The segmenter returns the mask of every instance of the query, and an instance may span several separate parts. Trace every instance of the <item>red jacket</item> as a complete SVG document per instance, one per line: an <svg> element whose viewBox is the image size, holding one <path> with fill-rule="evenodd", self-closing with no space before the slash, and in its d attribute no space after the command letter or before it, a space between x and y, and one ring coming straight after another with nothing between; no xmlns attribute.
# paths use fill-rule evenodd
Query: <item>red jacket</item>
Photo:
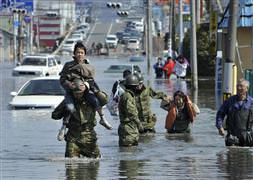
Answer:
<svg viewBox="0 0 253 180"><path fill-rule="evenodd" d="M169 78L172 73L174 69L175 63L173 60L169 60L168 63L167 61L163 68L163 70L167 72L167 77Z"/></svg>

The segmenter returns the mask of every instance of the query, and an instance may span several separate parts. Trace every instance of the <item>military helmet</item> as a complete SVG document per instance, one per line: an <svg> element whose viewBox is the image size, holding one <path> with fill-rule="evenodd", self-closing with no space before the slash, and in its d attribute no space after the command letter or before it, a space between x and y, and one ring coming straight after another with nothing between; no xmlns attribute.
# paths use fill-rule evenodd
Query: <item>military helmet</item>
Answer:
<svg viewBox="0 0 253 180"><path fill-rule="evenodd" d="M131 74L127 76L125 80L125 85L128 85L135 86L139 85L139 80L137 76L133 74Z"/></svg>
<svg viewBox="0 0 253 180"><path fill-rule="evenodd" d="M108 95L103 91L99 91L96 93L96 97L97 97L99 101L101 106L103 106L107 104L108 102Z"/></svg>
<svg viewBox="0 0 253 180"><path fill-rule="evenodd" d="M144 82L144 78L141 73L135 71L134 74L138 79L139 81L139 83L143 83Z"/></svg>
<svg viewBox="0 0 253 180"><path fill-rule="evenodd" d="M131 74L131 70L127 69L123 71L123 77L124 79L129 75Z"/></svg>

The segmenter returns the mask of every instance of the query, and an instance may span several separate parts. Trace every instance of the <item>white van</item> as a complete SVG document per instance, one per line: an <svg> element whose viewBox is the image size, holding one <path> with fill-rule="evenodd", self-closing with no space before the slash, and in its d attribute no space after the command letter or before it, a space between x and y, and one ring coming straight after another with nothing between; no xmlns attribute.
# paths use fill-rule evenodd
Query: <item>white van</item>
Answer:
<svg viewBox="0 0 253 180"><path fill-rule="evenodd" d="M113 34L108 34L110 35L107 35L105 39L105 43L107 44L109 48L116 48L118 44L118 40L117 36Z"/></svg>
<svg viewBox="0 0 253 180"><path fill-rule="evenodd" d="M144 32L144 23L140 21L134 21L134 23L133 21L131 25L136 29L136 30L140 32Z"/></svg>

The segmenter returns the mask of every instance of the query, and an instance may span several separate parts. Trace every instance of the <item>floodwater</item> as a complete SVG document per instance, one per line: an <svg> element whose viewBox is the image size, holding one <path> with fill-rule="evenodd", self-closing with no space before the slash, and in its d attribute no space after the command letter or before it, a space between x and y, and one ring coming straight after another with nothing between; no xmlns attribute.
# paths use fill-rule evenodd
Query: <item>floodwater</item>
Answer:
<svg viewBox="0 0 253 180"><path fill-rule="evenodd" d="M198 105L201 111L192 127L192 133L189 135L176 135L172 136L165 133L164 124L166 115L166 111L160 109L160 100L152 100L152 111L157 114L158 120L156 127L157 133L152 136L141 137L139 146L130 148L119 148L117 130L119 123L118 117L111 117L107 109L105 109L106 116L114 128L111 132L99 125L96 126L96 131L98 135L98 142L102 156L100 160L88 159L68 159L64 158L65 142L59 142L56 138L57 132L61 125L61 121L55 121L50 118L52 110L8 110L7 105L11 98L9 93L17 89L29 78L11 77L11 71L14 65L5 63L0 65L0 163L0 180L26 180L28 179L37 180L41 179L46 180L65 179L76 180L107 180L128 179L132 180L136 179L145 180L190 179L253 179L253 153L251 148L228 148L224 146L224 139L218 135L215 125L216 104L215 99L214 84L213 80L203 79L199 81L199 88L198 92L192 92L191 87L188 81L180 81L156 80L152 77L144 76L146 80L150 79L148 82L154 89L163 91L170 95L177 89L181 89L188 94ZM96 79L101 88L109 93L114 82L123 76L120 74L106 74L102 72L111 64L124 63L128 62L123 58L114 59L93 58L90 63L96 67ZM144 72L147 64L140 64Z"/></svg>

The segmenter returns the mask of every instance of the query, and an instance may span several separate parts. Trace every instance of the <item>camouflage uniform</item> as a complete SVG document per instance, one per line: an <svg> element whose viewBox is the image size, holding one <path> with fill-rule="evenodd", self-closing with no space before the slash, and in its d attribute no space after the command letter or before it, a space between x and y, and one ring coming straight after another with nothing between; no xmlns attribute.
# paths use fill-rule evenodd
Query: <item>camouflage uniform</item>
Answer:
<svg viewBox="0 0 253 180"><path fill-rule="evenodd" d="M68 130L66 135L65 136L66 146L65 157L79 157L83 156L91 158L96 158L100 157L100 152L97 144L97 140L96 133L94 129L96 125L96 121L95 116L96 111L82 98L83 99L76 101L78 100L74 99L74 102L76 110L71 116L68 124L67 125ZM64 102L63 102L53 111L52 116L53 119L60 119L66 115L66 108Z"/></svg>
<svg viewBox="0 0 253 180"><path fill-rule="evenodd" d="M138 94L137 92L135 98L138 111L138 116L144 128L144 132L155 132L155 130L154 128L157 120L155 114L154 115L151 111L151 101L150 97L154 99L161 99L166 96L163 92L158 92L154 91L151 87L146 87L144 85Z"/></svg>
<svg viewBox="0 0 253 180"><path fill-rule="evenodd" d="M138 145L139 135L139 131L138 129L140 122L138 118L138 112L136 107L136 103L134 97L134 93L129 90L126 90L122 96L120 98L118 108L119 106L119 112L120 124L118 129L119 141L119 146L127 146Z"/></svg>

